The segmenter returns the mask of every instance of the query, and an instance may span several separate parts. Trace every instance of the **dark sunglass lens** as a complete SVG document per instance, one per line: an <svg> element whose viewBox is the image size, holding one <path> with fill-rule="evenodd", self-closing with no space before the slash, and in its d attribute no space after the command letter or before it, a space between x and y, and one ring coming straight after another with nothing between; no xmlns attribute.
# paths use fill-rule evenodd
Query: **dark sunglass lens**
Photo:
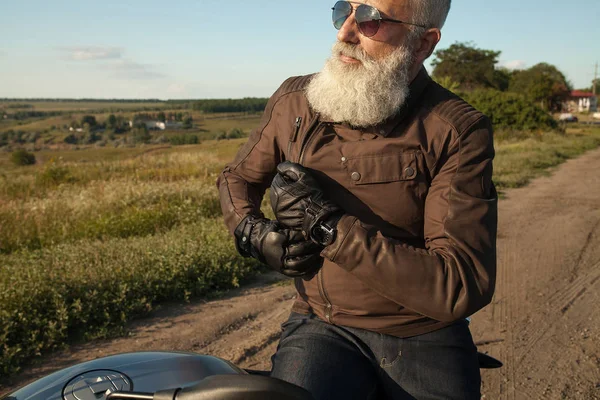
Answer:
<svg viewBox="0 0 600 400"><path fill-rule="evenodd" d="M378 20L372 20L374 21L370 21L358 23L359 28L362 34L367 37L371 37L375 35L378 31L380 25Z"/></svg>
<svg viewBox="0 0 600 400"><path fill-rule="evenodd" d="M362 4L356 10L355 17L359 28L362 34L367 37L370 37L375 35L379 29L381 16L378 10L374 7Z"/></svg>
<svg viewBox="0 0 600 400"><path fill-rule="evenodd" d="M345 1L339 1L334 4L332 15L332 19L334 27L339 30L341 28L348 17L352 12L352 8L351 4Z"/></svg>

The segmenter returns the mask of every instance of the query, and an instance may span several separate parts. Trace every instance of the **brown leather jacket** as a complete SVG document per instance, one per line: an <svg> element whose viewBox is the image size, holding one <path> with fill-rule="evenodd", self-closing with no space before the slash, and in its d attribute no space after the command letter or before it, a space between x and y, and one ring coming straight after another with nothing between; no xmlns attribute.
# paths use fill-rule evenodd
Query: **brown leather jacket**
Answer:
<svg viewBox="0 0 600 400"><path fill-rule="evenodd" d="M423 68L411 85L409 99L399 114L380 126L359 130L346 125L331 122L311 110L302 91L312 76L294 77L286 80L270 99L259 127L219 177L218 183L225 222L231 233L247 213L258 214L261 200L273 177L277 165L286 159L297 162L313 170L329 198L341 206L347 214L339 221L336 241L321 252L326 261L317 276L308 281L295 279L298 296L292 310L302 313L313 312L322 319L335 324L366 329L401 337L407 337L435 330L474 313L489 303L495 288L496 259L497 195L492 182L493 138L489 119L458 97L435 83Z"/></svg>

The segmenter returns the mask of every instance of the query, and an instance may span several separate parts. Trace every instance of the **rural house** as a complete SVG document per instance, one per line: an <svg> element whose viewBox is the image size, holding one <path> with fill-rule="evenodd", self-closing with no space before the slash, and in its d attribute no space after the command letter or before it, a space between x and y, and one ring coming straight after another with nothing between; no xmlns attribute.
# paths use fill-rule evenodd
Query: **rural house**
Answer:
<svg viewBox="0 0 600 400"><path fill-rule="evenodd" d="M169 121L164 122L152 120L142 120L144 121L139 121L144 123L149 130L156 130L177 129L181 129L183 124L179 122ZM129 121L129 126L132 127L135 125L135 121Z"/></svg>
<svg viewBox="0 0 600 400"><path fill-rule="evenodd" d="M597 111L598 103L598 98L591 92L587 92L575 90L570 93L565 105L568 111L573 112L593 112Z"/></svg>

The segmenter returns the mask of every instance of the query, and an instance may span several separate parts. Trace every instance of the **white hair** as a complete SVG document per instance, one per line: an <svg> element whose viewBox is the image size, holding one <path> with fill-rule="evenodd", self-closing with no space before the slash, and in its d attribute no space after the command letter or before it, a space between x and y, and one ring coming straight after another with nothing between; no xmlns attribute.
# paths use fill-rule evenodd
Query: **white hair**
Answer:
<svg viewBox="0 0 600 400"><path fill-rule="evenodd" d="M427 28L436 28L441 29L444 25L451 6L451 0L407 0L407 2L411 7L414 12L412 20L413 23L425 26Z"/></svg>
<svg viewBox="0 0 600 400"><path fill-rule="evenodd" d="M406 44L398 48L382 60L374 60L363 50L359 46L337 41L333 48L332 56L326 63L322 71L313 78L306 89L306 96L313 110L322 114L336 122L346 122L353 126L358 127L376 126L397 113L404 103L409 93L410 78L409 73L410 67L414 61L410 44ZM347 65L338 58L340 54L351 57L361 61L360 65Z"/></svg>

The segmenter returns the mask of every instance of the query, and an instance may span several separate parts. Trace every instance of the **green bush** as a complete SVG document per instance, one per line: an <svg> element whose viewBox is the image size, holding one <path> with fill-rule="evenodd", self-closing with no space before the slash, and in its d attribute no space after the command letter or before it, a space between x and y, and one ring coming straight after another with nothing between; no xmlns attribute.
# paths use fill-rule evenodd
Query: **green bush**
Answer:
<svg viewBox="0 0 600 400"><path fill-rule="evenodd" d="M502 92L492 89L480 89L469 92L459 93L463 98L473 106L490 118L495 129L518 131L556 131L559 129L557 121L549 114L533 103L527 100L522 96L514 93Z"/></svg>
<svg viewBox="0 0 600 400"><path fill-rule="evenodd" d="M62 184L74 183L76 179L73 175L68 167L52 162L50 162L40 173L36 175L35 182L37 186L44 188L49 188L58 186Z"/></svg>
<svg viewBox="0 0 600 400"><path fill-rule="evenodd" d="M238 128L233 128L229 130L226 135L226 139L235 139L244 137L245 136L244 131Z"/></svg>
<svg viewBox="0 0 600 400"><path fill-rule="evenodd" d="M77 144L79 143L79 139L76 135L72 134L70 134L64 138L63 141L68 144Z"/></svg>
<svg viewBox="0 0 600 400"><path fill-rule="evenodd" d="M16 165L20 166L33 165L37 162L34 154L20 148L11 154L11 161Z"/></svg>
<svg viewBox="0 0 600 400"><path fill-rule="evenodd" d="M122 333L126 322L151 310L161 301L183 301L236 287L260 269L256 261L238 256L220 218L201 220L194 224L148 238L114 239L105 242L84 241L74 244L64 244L34 252L24 252L4 257L0 277L0 376L16 372L28 359L74 340L104 337Z"/></svg>
<svg viewBox="0 0 600 400"><path fill-rule="evenodd" d="M183 134L175 135L170 137L167 139L170 144L175 145L197 144L201 142L197 134Z"/></svg>

